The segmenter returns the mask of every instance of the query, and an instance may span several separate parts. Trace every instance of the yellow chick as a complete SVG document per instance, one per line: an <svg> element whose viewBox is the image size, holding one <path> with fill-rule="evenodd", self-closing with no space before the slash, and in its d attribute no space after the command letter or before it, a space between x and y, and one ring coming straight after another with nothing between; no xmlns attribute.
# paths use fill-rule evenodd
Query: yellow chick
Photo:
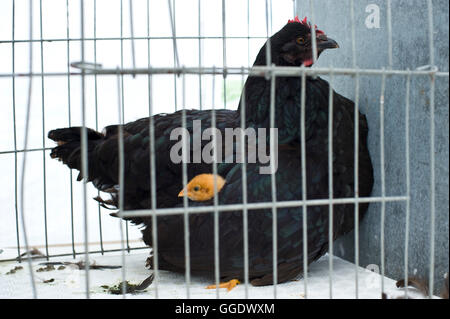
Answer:
<svg viewBox="0 0 450 319"><path fill-rule="evenodd" d="M194 201L205 201L209 200L214 197L214 179L216 180L217 192L220 192L224 185L226 180L219 175L207 174L199 174L189 181L185 188L178 194L178 197L186 196L190 199ZM213 177L216 176L216 178Z"/></svg>

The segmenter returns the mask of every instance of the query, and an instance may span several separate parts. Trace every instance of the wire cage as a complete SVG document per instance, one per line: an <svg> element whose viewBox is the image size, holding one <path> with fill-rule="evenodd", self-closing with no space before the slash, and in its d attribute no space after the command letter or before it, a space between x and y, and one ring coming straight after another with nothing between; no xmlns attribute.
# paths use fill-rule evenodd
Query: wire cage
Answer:
<svg viewBox="0 0 450 319"><path fill-rule="evenodd" d="M282 0L238 1L225 0L159 1L142 0L84 1L9 0L1 3L0 51L5 58L0 65L0 93L5 96L1 119L3 138L0 142L0 154L5 222L1 224L0 262L24 262L30 268L27 283L33 297L40 297L31 252L32 247L38 248L47 260L80 255L85 259L84 291L87 298L93 296L89 264L93 256L115 253L121 264L121 280L125 281L132 266L132 252L148 249L140 240L140 230L127 222L105 217L105 209L92 200L99 192L89 184L77 182L73 172L48 158L52 145L46 136L49 129L78 125L98 129L114 123L122 123L155 114L193 108L202 109L237 108L246 76L264 76L272 82L278 76L320 76L326 78L334 89L355 101L355 109L366 113L369 124L369 147L375 167L375 187L371 197L359 197L357 188L353 198L307 199L285 202L249 203L221 206L189 207L187 199L183 208L125 211L120 206L118 216L158 216L164 214L181 214L186 220L191 213L225 214L229 211L267 208L276 213L277 208L329 205L331 218L333 204L352 203L370 203L368 216L353 232L330 246L326 263L329 297L333 299L333 255L352 261L352 297L363 297L359 266L379 265L380 278L379 297L385 290L385 276L401 279L413 274L427 278L430 298L441 287L443 273L448 266L448 195L443 188L448 187L448 87L448 27L440 23L448 19L448 5L445 1L417 0L415 5L423 14L416 27L422 29L415 39L407 25L407 19L419 21L410 5L387 0L361 4L350 0L339 6L331 1ZM251 67L257 52L270 36L295 15L307 15L312 24L317 23L331 35L333 30L340 30L343 44L339 59L332 55L321 57L313 68L268 66ZM119 185L124 182L123 140L119 138ZM309 298L308 263L304 259L303 297ZM83 171L87 170L87 135L82 130ZM157 299L163 286L156 266L153 295ZM187 265L184 279L187 298L191 297L191 274ZM406 52L415 42L422 40L420 57ZM271 289L276 299L282 287L276 284ZM355 177L358 181L358 156L355 156ZM245 283L245 298L250 297L248 279ZM189 238L189 224L185 222L185 240ZM395 16L394 6L406 11ZM187 183L186 168L183 164L183 182ZM185 265L189 264L188 244ZM355 128L355 146L359 138ZM150 183L155 183L153 170ZM405 42L396 42L406 35ZM274 281L277 272L274 262ZM124 192L119 188L119 199Z"/></svg>

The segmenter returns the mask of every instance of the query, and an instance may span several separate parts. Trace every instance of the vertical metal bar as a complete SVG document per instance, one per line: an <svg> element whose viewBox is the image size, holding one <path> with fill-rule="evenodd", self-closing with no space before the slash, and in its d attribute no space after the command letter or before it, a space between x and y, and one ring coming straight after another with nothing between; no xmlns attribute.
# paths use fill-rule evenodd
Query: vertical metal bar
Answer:
<svg viewBox="0 0 450 319"><path fill-rule="evenodd" d="M45 142L46 137L45 126L45 116L44 79L44 69L43 46L43 37L42 18L43 14L42 9L42 0L40 0L40 50L41 72L41 94L42 126L42 147L44 150L42 151L43 169L43 198L44 220L44 225L45 245L46 255L47 261L49 256L48 245L48 237L47 216L47 212L46 177L46 165Z"/></svg>
<svg viewBox="0 0 450 319"><path fill-rule="evenodd" d="M360 89L359 74L356 74L355 78L355 82L354 123L355 130L354 133L354 175L354 197L355 201L354 216L355 225L354 226L355 258L355 298L358 299L359 297L359 279L358 275L359 267L359 93Z"/></svg>
<svg viewBox="0 0 450 319"><path fill-rule="evenodd" d="M189 229L189 215L186 209L188 206L188 201L186 196L183 197L184 217L184 234L185 254L186 298L190 299L190 247L189 242L190 238ZM185 136L186 123L185 98L185 73L183 70L182 75L182 126L183 130L182 173L182 182L185 187L187 184L187 157L188 155L186 151L188 146L187 136ZM177 46L176 35L175 0L174 0L172 12L172 5L171 0L168 0L169 10L169 15L171 24L175 67L179 67L179 62ZM174 75L175 104L175 110L177 110L177 86L176 75Z"/></svg>
<svg viewBox="0 0 450 319"><path fill-rule="evenodd" d="M245 296L246 299L248 299L249 269L249 260L248 237L248 219L247 200L248 202L247 193L247 170L245 154L245 139L244 130L246 126L245 112L246 108L246 100L244 82L244 69L242 66L242 75L241 82L243 88L241 98L241 106L240 110L241 120L241 154L243 154L244 158L242 165L242 182L243 204L243 231L244 265Z"/></svg>
<svg viewBox="0 0 450 319"><path fill-rule="evenodd" d="M213 135L214 144L213 149L213 169L214 181L213 179L214 195L213 201L214 209L214 249L215 271L216 297L218 299L220 298L219 291L220 267L219 239L219 212L217 208L218 204L217 182L216 178L217 174L217 138L215 129L216 129L215 99L215 80L216 76L213 74L212 85L212 99L211 122L211 127Z"/></svg>
<svg viewBox="0 0 450 319"><path fill-rule="evenodd" d="M429 298L432 298L434 289L434 284L435 242L435 74L432 74L430 78L430 189L431 187L430 196L430 263L429 286ZM428 0L427 4L428 8L428 30L429 44L430 64L433 69L436 70L435 66L434 49L433 20L433 11L432 0Z"/></svg>
<svg viewBox="0 0 450 319"><path fill-rule="evenodd" d="M434 289L434 280L435 248L435 141L434 143L435 137L434 109L435 107L435 76L433 75L430 77L432 78L430 86L430 133L431 137L430 146L430 183L431 191L430 197L431 205L430 212L431 210L430 220L431 218L430 227L430 264L429 287L429 297L432 298Z"/></svg>
<svg viewBox="0 0 450 319"><path fill-rule="evenodd" d="M380 239L381 277L381 293L384 293L384 285L385 263L385 246L384 242L385 232L385 208L386 204L385 199L386 194L385 189L385 163L384 140L384 107L386 80L386 74L383 74L382 77L381 89L380 102L380 164L381 186L381 195L382 199L381 204L381 220Z"/></svg>
<svg viewBox="0 0 450 319"><path fill-rule="evenodd" d="M355 207L354 214L355 228L354 232L355 252L355 298L359 299L359 280L358 276L359 266L359 74L355 74L355 92L354 115L354 187ZM354 4L354 0L350 0L350 11L352 27L351 38L352 36L352 64L354 69L357 69L356 58L356 32L355 23Z"/></svg>
<svg viewBox="0 0 450 319"><path fill-rule="evenodd" d="M273 8L272 4L272 0L269 0L269 33L271 36L273 32L272 31L273 21L272 16Z"/></svg>
<svg viewBox="0 0 450 319"><path fill-rule="evenodd" d="M434 42L433 27L434 29L433 22L433 9L432 0L428 0L427 2L428 20L428 31L429 49L429 53L430 65L433 66L435 65L434 48Z"/></svg>
<svg viewBox="0 0 450 319"><path fill-rule="evenodd" d="M332 66L330 66L329 96L328 126L328 175L329 197L330 201L329 210L329 239L328 237L329 245L329 298L332 299L332 294L333 260L333 221L334 223L333 214L333 205L331 202L333 198L333 110L333 90L332 85L334 77L333 75Z"/></svg>
<svg viewBox="0 0 450 319"><path fill-rule="evenodd" d="M71 127L71 96L70 67L70 44L69 37L70 39L69 18L69 0L66 0L66 35L67 39L66 44L67 42L67 78L68 88L67 86L68 92L68 126ZM70 189L70 199L71 221L71 236L72 256L75 260L76 256L75 246L74 233L74 222L73 199L73 173L71 169L69 173Z"/></svg>
<svg viewBox="0 0 450 319"><path fill-rule="evenodd" d="M223 56L223 71L224 69L223 78L223 87L224 93L223 97L224 103L224 107L226 110L227 104L227 87L226 83L227 73L226 67L227 69L226 53L227 55L226 44L226 13L225 0L222 0L222 36Z"/></svg>
<svg viewBox="0 0 450 319"><path fill-rule="evenodd" d="M249 0L247 0L247 55L248 65L246 66L250 67L250 4Z"/></svg>
<svg viewBox="0 0 450 319"><path fill-rule="evenodd" d="M268 0L265 0L265 5L266 25L266 39L267 37L266 44L266 63L268 67L272 64L271 53L271 45L269 29L269 9ZM268 80L270 79L269 74L266 74L266 79Z"/></svg>
<svg viewBox="0 0 450 319"><path fill-rule="evenodd" d="M119 173L119 214L123 213L124 207L124 186L125 188L124 179L124 144L123 123L122 110L123 106L122 102L123 97L121 94L123 87L121 89L121 77L119 72L119 68L117 68L117 78L118 100L118 114L119 118L118 133ZM120 229L121 247L121 258L122 266L121 270L122 278L122 295L125 300L126 296L126 270L125 249L123 227L122 219L119 219L118 225Z"/></svg>
<svg viewBox="0 0 450 319"><path fill-rule="evenodd" d="M186 196L183 197L184 217L184 234L185 254L186 298L190 299L190 284L191 280L190 275L190 247L189 242L190 238L189 229L189 215L186 209L188 206L188 201ZM187 152L188 143L187 139L188 137L184 135L186 127L185 94L185 73L183 70L182 75L182 123L183 133L182 170L182 175L183 186L187 185ZM179 61L176 37L176 21L175 14L176 5L175 0L173 0L173 12L172 9L172 5L171 0L168 0L169 9L169 13L171 24L175 67L179 67ZM176 75L174 75L175 104L175 110L177 110L177 82Z"/></svg>
<svg viewBox="0 0 450 319"><path fill-rule="evenodd" d="M356 34L355 23L354 4L354 0L350 0L350 11L352 28L351 32L352 46L352 62L353 68L356 68Z"/></svg>
<svg viewBox="0 0 450 319"><path fill-rule="evenodd" d="M307 233L307 208L306 204L307 196L306 169L306 142L305 119L305 113L306 91L306 77L305 68L303 64L302 68L301 89L301 119L300 123L301 131L301 164L302 180L303 220L302 226L303 228L303 264L304 286L304 295L307 299L308 271L308 256Z"/></svg>
<svg viewBox="0 0 450 319"><path fill-rule="evenodd" d="M152 225L152 240L153 268L154 278L155 298L159 299L158 288L159 279L158 262L158 253L157 216L155 212L157 205L156 200L156 184L155 151L154 143L155 139L153 111L152 94L152 76L149 72L148 77L148 91L149 97L148 101L149 107L149 126L150 144L149 148L150 152L150 173L151 193ZM147 32L148 68L151 69L150 56L150 18L149 14L150 10L149 0L147 0Z"/></svg>
<svg viewBox="0 0 450 319"><path fill-rule="evenodd" d="M32 77L31 75L33 71L33 45L32 41L33 37L33 9L32 5L33 1L31 0L29 2L29 72L29 82L27 96L25 132L24 143L23 147L25 151L23 155L22 164L20 198L20 207L22 211L21 218L23 234L26 250L27 261L29 269L33 298L37 298L36 285L34 279L34 275L32 267L32 259L31 254L29 248L28 238L26 229L25 216L25 203L24 199L25 191L25 177L27 154L26 150L28 145L29 132L30 114L31 109L32 89Z"/></svg>
<svg viewBox="0 0 450 319"><path fill-rule="evenodd" d="M128 221L125 221L125 234L126 240L127 252L130 252L131 251L129 243L129 225Z"/></svg>
<svg viewBox="0 0 450 319"><path fill-rule="evenodd" d="M16 233L17 253L18 257L18 261L21 262L22 260L20 246L19 223L18 195L18 167L17 144L17 137L16 114L15 87L15 24L15 0L13 0L12 5L12 74L13 72L12 81L12 96L13 118L13 130L14 152L14 164L15 188L14 192L15 200L15 215Z"/></svg>
<svg viewBox="0 0 450 319"><path fill-rule="evenodd" d="M179 61L177 45L176 34L176 21L175 16L176 12L175 9L176 9L176 5L175 1L176 0L168 0L169 14L171 26L172 35L173 43L173 55L174 67L178 68L179 66ZM177 98L178 100L177 93L177 76L178 75L174 74L174 93L175 91L174 97L175 111L177 111L178 103ZM172 6L172 1L173 1L173 9Z"/></svg>
<svg viewBox="0 0 450 319"><path fill-rule="evenodd" d="M202 67L202 38L201 40L202 35L201 16L201 1L203 0L198 0L198 65L200 70ZM202 74L200 73L198 74L199 88L199 107L201 111L203 108L202 86Z"/></svg>
<svg viewBox="0 0 450 319"><path fill-rule="evenodd" d="M120 49L121 57L121 68L122 70L124 66L123 51L123 0L121 0L120 3L120 33L121 51ZM121 114L123 121L125 118L125 110L124 91L124 87L123 74L120 75L121 81L121 98L122 110L121 108L122 114ZM124 221L125 225L126 237L126 241L127 251L130 252L129 239L128 225L128 221L125 221L121 220L122 224Z"/></svg>
<svg viewBox="0 0 450 319"><path fill-rule="evenodd" d="M277 199L276 192L276 177L274 167L274 136L272 130L275 126L275 100L276 78L272 72L270 76L271 85L270 90L270 140L270 150L271 172L271 192L272 202L274 205L272 208L272 239L273 261L273 280L274 298L277 299L277 289L278 261L277 257L278 255L277 248L278 244L277 237L277 209L275 205ZM266 60L267 66L275 66L272 63L271 54L270 23L270 9L269 0L265 0L266 26ZM266 74L266 79L269 80L269 74Z"/></svg>
<svg viewBox="0 0 450 319"><path fill-rule="evenodd" d="M124 65L123 60L124 62L123 55L123 40L124 42L123 35L123 0L120 0L120 41L121 47L120 45L121 64L121 69L123 69ZM124 97L123 86L124 88L123 81L123 75L121 75L121 85L120 87L122 91L121 92L121 102L123 106L124 101ZM124 108L122 108L122 117L124 117Z"/></svg>
<svg viewBox="0 0 450 319"><path fill-rule="evenodd" d="M171 27L173 43L174 59L174 63L175 67L179 67L180 63L179 64L179 59L177 47L176 34L176 5L175 0L170 0L168 0L169 12ZM172 1L173 1L173 9L172 6Z"/></svg>
<svg viewBox="0 0 450 319"><path fill-rule="evenodd" d="M314 21L314 11L313 0L311 0L309 1L310 9L310 15L311 33L312 45L312 49L313 55L312 53L313 60L313 64L315 64L317 60L318 56L317 51L317 46L316 33Z"/></svg>
<svg viewBox="0 0 450 319"><path fill-rule="evenodd" d="M385 240L384 235L385 225L385 208L386 204L384 200L385 194L382 194L383 200L381 204L382 205L381 222L381 275L381 290L384 294L384 284L385 262ZM391 0L387 0L387 20L388 42L388 69L391 70L393 65L393 55L392 32L392 21L391 4ZM383 118L381 113L380 118L382 117L383 123L383 132L384 130L384 94L386 77L383 73L382 81L383 111ZM382 190L386 191L385 190L384 169L384 153L382 159L383 157L382 178ZM384 142L384 131L383 133L383 144ZM384 144L382 145L383 149L384 149Z"/></svg>
<svg viewBox="0 0 450 319"><path fill-rule="evenodd" d="M97 32L96 34L97 29L96 24L97 12L96 8L97 0L94 0L94 14L93 12L94 18L93 24L94 42L93 40L94 48L94 64L97 65ZM94 77L94 91L95 113L95 126L97 132L98 130L98 90L97 79L97 75L95 72ZM101 207L99 202L97 205L98 209L99 231L100 246L101 254L104 255L103 239L102 228L102 224ZM97 196L100 196L100 191L97 191Z"/></svg>
<svg viewBox="0 0 450 319"><path fill-rule="evenodd" d="M186 298L189 299L190 297L190 284L191 280L190 275L190 249L189 218L189 214L186 208L188 207L188 200L187 196L183 196L184 218L184 233L185 255L185 259L186 291ZM189 155L187 151L188 147L188 137L185 133L186 131L186 127L185 90L185 73L183 70L182 75L182 124L183 132L182 169L182 174L183 184L185 188L188 182L187 177L187 160Z"/></svg>
<svg viewBox="0 0 450 319"><path fill-rule="evenodd" d="M387 21L388 41L388 64L389 62L388 68L392 70L393 62L393 53L392 34L392 21L391 4L391 0L387 0Z"/></svg>
<svg viewBox="0 0 450 319"><path fill-rule="evenodd" d="M278 253L277 246L278 248L277 225L277 209L275 205L277 200L276 179L276 173L274 167L275 160L274 156L275 150L274 146L275 144L275 137L271 129L270 136L270 150L271 172L271 192L272 202L274 205L272 208L272 233L273 239L272 243L273 255L273 278L274 298L277 298L278 264ZM276 80L274 73L272 73L271 78L270 105L270 129L275 128L275 102Z"/></svg>
<svg viewBox="0 0 450 319"><path fill-rule="evenodd" d="M86 298L90 298L89 283L89 268L88 223L87 191L88 171L88 154L87 149L88 143L87 137L86 116L85 93L85 73L84 69L81 69L81 108L82 118L81 141L82 170L81 171L83 179L83 201L84 223L84 237L85 259L85 270ZM81 63L84 63L85 59L84 27L84 0L80 0L80 5L81 45Z"/></svg>
<svg viewBox="0 0 450 319"><path fill-rule="evenodd" d="M132 7L133 0L129 0L129 10L130 18L129 16L130 22L130 27L131 45L132 65L135 70L136 67L135 48L134 32L133 13L133 5ZM135 74L133 74L133 79L135 76Z"/></svg>
<svg viewBox="0 0 450 319"><path fill-rule="evenodd" d="M405 148L406 170L406 194L407 198L406 204L405 239L404 262L404 283L408 282L408 263L409 259L408 255L409 251L409 239L410 217L410 162L409 145L410 141L409 132L409 123L410 101L410 94L411 74L408 74L406 80L406 92L405 115ZM408 285L405 285L405 298L408 298Z"/></svg>

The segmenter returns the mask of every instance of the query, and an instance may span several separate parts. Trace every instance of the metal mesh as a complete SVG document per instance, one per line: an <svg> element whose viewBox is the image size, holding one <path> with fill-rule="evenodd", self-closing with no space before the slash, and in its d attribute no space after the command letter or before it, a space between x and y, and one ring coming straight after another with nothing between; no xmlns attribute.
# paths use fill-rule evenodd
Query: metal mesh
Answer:
<svg viewBox="0 0 450 319"><path fill-rule="evenodd" d="M227 76L240 75L242 87L246 76L262 76L271 80L270 110L270 126L275 127L275 77L280 76L302 77L301 117L300 121L302 153L301 163L303 199L293 201L277 201L275 177L272 173L271 200L263 203L248 203L245 160L242 166L243 204L219 205L216 196L213 206L190 207L186 196L183 208L156 209L155 173L154 122L150 121L150 136L151 208L146 210L123 211L123 188L119 186L119 217L153 216L153 242L157 243L156 218L161 215L180 214L184 216L185 233L186 295L189 299L191 275L190 271L189 228L188 218L190 213L214 213L215 281L219 283L219 215L235 210L243 210L245 296L248 297L248 211L265 208L272 209L273 219L273 297L277 298L277 208L301 207L303 212L303 228L307 230L307 217L306 210L308 206L324 205L329 207L329 240L332 241L333 227L333 204L355 204L355 297L358 298L359 236L359 203L381 203L381 290L384 291L385 256L384 225L386 202L406 202L405 246L404 257L404 279L408 278L408 252L410 204L409 115L411 77L428 77L430 81L430 185L429 189L431 197L430 262L429 286L430 298L434 288L435 186L435 80L448 77L450 73L438 71L434 61L433 8L431 0L427 0L430 62L427 67L414 70L393 70L391 8L391 1L387 0L388 57L389 63L385 69L358 69L356 62L356 40L354 4L352 0L350 13L353 60L353 68L329 67L325 68L279 67L270 64L270 45L267 46L267 66L253 67L228 67L227 62L227 40L232 39L268 39L272 34L272 1L265 0L265 15L266 37L250 37L250 1L247 0L247 34L243 36L226 36L226 1L222 0L222 35L218 37L205 36L200 22L203 12L203 1L198 0L198 37L177 36L177 4L175 0L167 0L168 11L167 16L173 35L156 38L172 40L173 56L173 67L152 67L150 60L151 47L150 22L151 0L146 1L147 36L135 36L133 1L120 1L120 37L97 37L96 19L97 1L89 2L79 1L80 38L71 37L70 22L72 18L69 1L66 0L66 14L67 30L65 38L43 39L42 19L42 2L29 1L29 39L16 40L15 25L24 21L16 21L15 0L12 4L12 40L0 40L0 44L11 44L12 66L11 72L0 73L0 79L10 79L12 83L12 96L14 149L1 151L0 155L14 154L15 167L15 221L17 252L19 260L22 253L21 244L29 252L26 217L28 203L24 201L27 154L40 151L42 155L45 248L47 259L54 256L84 254L86 262L86 297L89 298L89 257L91 253L114 251L103 247L102 228L102 218L99 205L98 212L100 244L100 251L89 251L87 194L86 183L83 183L82 206L84 217L84 252L75 250L74 226L73 181L72 171L67 178L70 184L71 246L71 253L50 255L47 230L47 186L46 159L50 148L46 147L45 102L45 87L50 86L45 82L50 78L67 77L67 90L68 126L72 125L71 109L81 107L82 141L82 176L87 176L88 166L87 155L86 111L87 80L93 79L95 103L95 127L98 131L98 101L97 86L100 77L115 76L117 80L117 112L120 124L124 123L124 111L131 106L125 104L124 77L148 76L148 115L154 115L152 96L154 75L173 75L175 110L186 110L186 76L198 74L199 102L200 110L206 104L202 92L205 88L204 76L212 77L212 109L215 110L214 99L217 75L223 77L224 105L226 109ZM332 85L337 75L353 77L355 82L355 132L354 136L355 154L354 158L355 196L350 198L333 198L332 142L329 143L328 156L329 168L329 199L313 199L306 198L305 105L305 90L306 76L326 75L330 75L329 122L329 141L333 140L332 131L333 102ZM358 154L359 137L358 116L360 93L359 84L361 76L375 76L381 79L381 91L379 97L380 133L381 196L359 197ZM406 192L399 196L387 196L385 188L384 119L384 102L386 79L390 76L406 77L405 100ZM44 44L50 42L65 42L68 62L75 43L79 43L81 61L68 63L66 72L47 71L44 59ZM42 109L42 147L28 148L30 110L32 103L32 88L36 80L40 80ZM120 41L120 65L115 68L103 68L97 61L97 41ZM201 53L205 38L222 40L223 56L222 67L206 67ZM16 104L15 83L18 78L26 78L29 84L26 105L26 124L24 128L16 127ZM186 67L180 64L180 40L198 40L198 67ZM119 221L122 258L122 275L125 282L126 264L125 250L140 249L144 247L130 247L127 222ZM23 43L29 47L29 72L16 72L15 54L16 46ZM148 66L136 67L136 40L147 40ZM307 232L303 232L303 244L304 294L308 298ZM123 185L124 177L123 130L119 125L119 185ZM86 37L85 5L94 5L93 37ZM70 93L75 81L81 81L80 105L74 105ZM153 246L155 282L155 297L158 298L158 246ZM131 67L124 67L124 41L131 42ZM34 44L40 44L40 73L33 70L33 57L35 48ZM88 61L85 57L87 43L93 45L94 61ZM124 33L124 8L128 6L129 36ZM20 128L25 132L23 149L18 148L17 135ZM332 283L333 265L331 257L329 263L330 290L328 296L333 297ZM317 58L315 31L312 27L314 62ZM32 271L29 273L34 297L38 297ZM187 162L183 160L183 183L187 185ZM32 20L39 16L40 27L38 37ZM314 2L310 0L311 22L314 26ZM245 113L241 112L241 125L244 129ZM20 241L19 230L22 226L24 243ZM213 110L211 127L215 127L215 114ZM183 111L182 126L186 127L186 117ZM333 245L329 245L329 254L333 257ZM212 172L217 173L216 157ZM245 103L245 96L242 92L241 103ZM274 154L272 139L270 156ZM28 253L27 260L31 266L31 257ZM218 288L215 296L220 297ZM18 154L23 154L21 162ZM249 52L248 65L251 63Z"/></svg>

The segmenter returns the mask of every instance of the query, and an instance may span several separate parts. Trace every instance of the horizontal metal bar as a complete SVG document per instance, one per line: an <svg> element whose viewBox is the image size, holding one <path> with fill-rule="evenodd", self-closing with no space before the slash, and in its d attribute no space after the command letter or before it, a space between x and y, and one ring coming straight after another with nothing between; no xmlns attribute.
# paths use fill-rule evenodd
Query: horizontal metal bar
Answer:
<svg viewBox="0 0 450 319"><path fill-rule="evenodd" d="M45 151L53 149L50 147L46 147L48 148L38 148L28 149L14 150L4 151L0 151L0 155L3 154L19 153L24 152L42 151Z"/></svg>
<svg viewBox="0 0 450 319"><path fill-rule="evenodd" d="M289 67L270 65L272 66L259 66L246 68L238 67L225 67L221 68L211 67L172 67L123 69L119 71L122 74L184 74L233 74L237 75L246 74L254 76L266 76L268 72L277 76L300 76L304 74L309 75L327 74L331 73L341 75L419 75L449 76L449 72L439 72L437 66L421 66L413 70L367 69L343 68L317 68L293 67ZM70 66L86 71L87 73L106 74L117 74L117 69L105 69L90 63L82 64L75 62Z"/></svg>
<svg viewBox="0 0 450 319"><path fill-rule="evenodd" d="M72 256L75 254L72 252L68 253L58 254L49 254L51 255L40 257L44 260L47 256L48 258L59 257ZM118 252L123 250L121 249L111 249L107 250L103 250L89 251L88 254L101 254L104 252ZM130 247L129 250L135 250L150 249L150 247L146 246L142 246L140 247ZM0 263L3 262L19 261L17 257L16 258L4 259L0 259ZM75 255L86 255L85 251L79 251L81 252L76 252ZM41 259L39 258L31 258L34 260Z"/></svg>
<svg viewBox="0 0 450 319"><path fill-rule="evenodd" d="M136 37L103 37L85 38L83 41L100 41L123 40L171 40L174 38L171 36L138 36ZM25 39L21 40L0 40L0 44L19 43L42 42L53 42L82 41L83 40L81 38L56 38L54 39L34 39L30 41ZM206 39L224 39L224 36L177 36L177 40L193 40ZM226 39L268 39L264 36L227 36Z"/></svg>
<svg viewBox="0 0 450 319"><path fill-rule="evenodd" d="M70 241L70 243L56 243L47 245L51 248L71 247L72 245L75 246L84 246L84 242L74 242L73 245ZM116 244L120 244L120 240L112 240L103 242L105 244L111 245ZM100 245L103 243L99 241L92 241L88 243L90 244L89 245ZM39 245L33 245L33 248L40 249L46 247L44 246L46 245L43 244ZM142 243L142 239L132 239L134 240L130 240L130 242L135 243ZM13 249L18 248L15 246L11 246L2 248ZM27 247L21 246L20 249L24 249Z"/></svg>
<svg viewBox="0 0 450 319"><path fill-rule="evenodd" d="M259 66L251 68L233 67L221 68L205 67L201 68L195 67L174 67L144 68L129 69L131 68L118 69L103 69L94 67L90 68L84 67L85 72L84 76L99 74L108 75L127 74L132 75L147 74L211 74L243 75L260 76L266 76L267 73L274 73L275 76L301 76L303 72L307 75L326 75L332 73L336 75L400 75L405 76L409 75L414 76L424 76L449 77L449 72L442 72L435 70L415 70L411 71L407 70L353 69L349 68L305 68L305 70L301 67ZM81 72L49 72L44 74L38 73L0 73L0 78L9 77L52 76L82 75Z"/></svg>
<svg viewBox="0 0 450 319"><path fill-rule="evenodd" d="M159 215L173 215L182 214L186 211L189 213L208 213L212 212L216 209L223 212L230 211L243 210L244 208L256 210L257 209L267 209L275 207L280 208L311 206L338 204L355 204L355 197L350 198L317 199L289 201L279 201L275 203L270 202L239 204L220 205L216 207L214 206L189 207L171 208L162 208L153 210L149 209L137 210L128 210L122 213L117 214L118 217L134 217L151 216L152 214ZM358 197L358 203L386 202L406 201L410 199L406 196L388 196L386 197Z"/></svg>

